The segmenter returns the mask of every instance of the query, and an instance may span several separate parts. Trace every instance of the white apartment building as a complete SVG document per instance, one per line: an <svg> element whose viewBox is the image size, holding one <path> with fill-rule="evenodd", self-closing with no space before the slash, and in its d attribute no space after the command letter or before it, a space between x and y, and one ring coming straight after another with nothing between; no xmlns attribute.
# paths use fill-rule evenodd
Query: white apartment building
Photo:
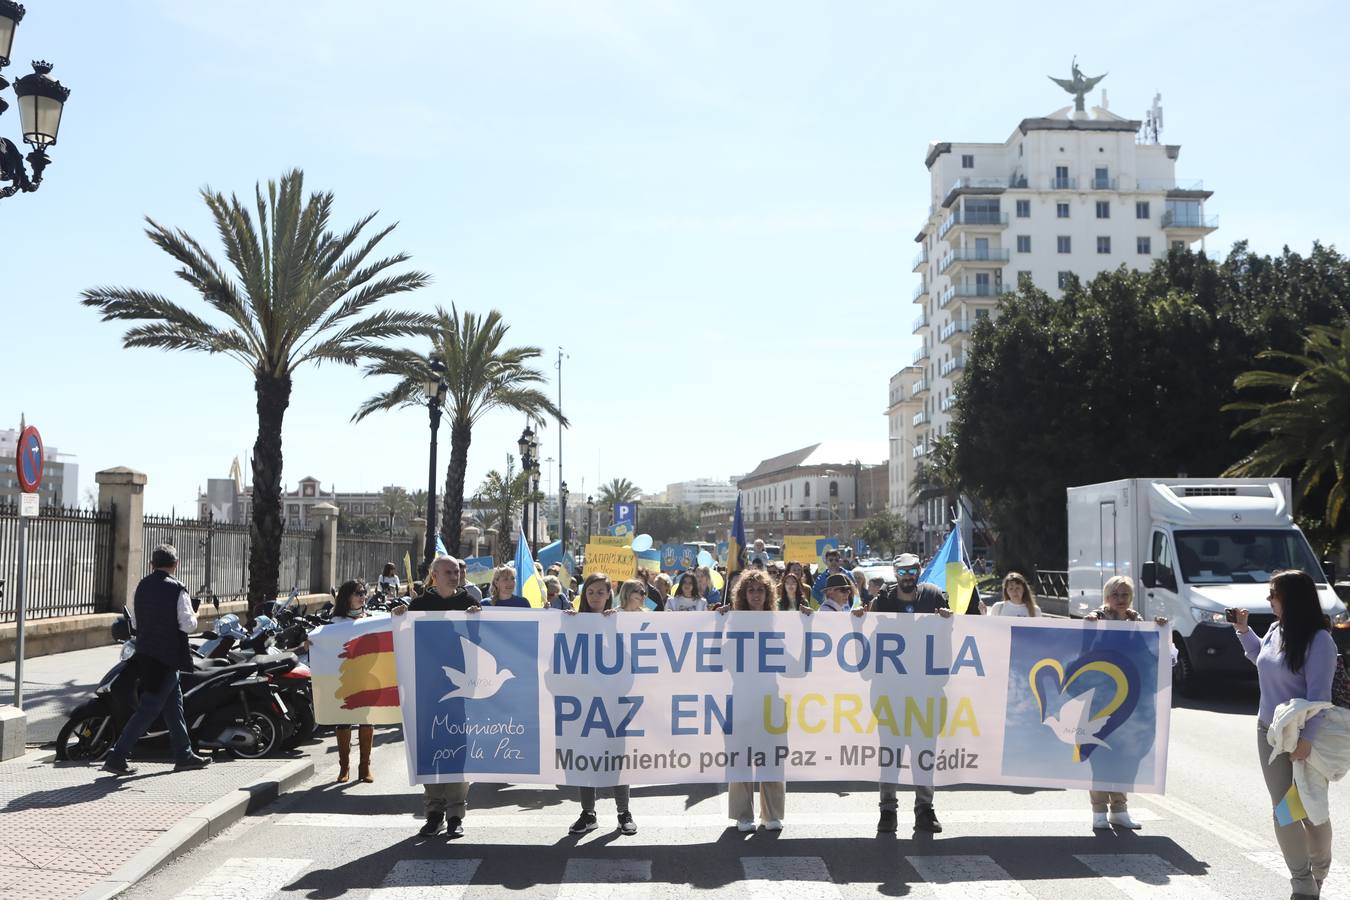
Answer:
<svg viewBox="0 0 1350 900"><path fill-rule="evenodd" d="M970 328L977 320L995 315L999 297L1025 279L1055 297L1071 273L1083 281L1117 267L1146 268L1174 247L1187 247L1217 229L1217 220L1205 215L1204 203L1211 195L1200 182L1178 181L1175 171L1180 146L1142 142L1141 121L1125 119L1099 107L1077 112L1071 105L1041 118L1023 119L1005 141L998 143L931 143L925 162L930 174L931 204L915 239L919 249L912 269L921 276L912 298L918 309L912 326L921 343L910 364L891 377L889 388L890 479L892 508L940 536L947 517L940 508L913 510L908 494L914 466L949 427L955 389L964 369Z"/></svg>
<svg viewBox="0 0 1350 900"><path fill-rule="evenodd" d="M668 484L666 491L666 500L671 504L698 508L704 503L713 503L721 505L734 505L737 492L736 479L720 480L709 478L700 478L681 482Z"/></svg>

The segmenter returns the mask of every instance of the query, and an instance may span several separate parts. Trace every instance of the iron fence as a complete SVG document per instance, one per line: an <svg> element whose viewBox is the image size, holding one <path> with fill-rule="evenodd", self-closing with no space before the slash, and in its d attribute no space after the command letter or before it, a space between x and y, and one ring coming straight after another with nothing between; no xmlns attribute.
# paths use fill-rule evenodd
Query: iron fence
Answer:
<svg viewBox="0 0 1350 900"><path fill-rule="evenodd" d="M39 517L29 519L26 617L32 619L105 612L110 609L114 531L112 511L55 507L44 507ZM17 505L8 500L0 500L0 622L15 621L18 595L19 518Z"/></svg>
<svg viewBox="0 0 1350 900"><path fill-rule="evenodd" d="M317 592L320 586L319 569L321 555L315 551L318 543L316 530L288 529L283 530L278 581L279 595L295 590L302 594Z"/></svg>
<svg viewBox="0 0 1350 900"><path fill-rule="evenodd" d="M150 551L159 544L172 544L178 552L179 562L176 577L196 595L213 595L223 600L246 597L248 589L248 566L251 541L250 526L216 522L212 516L204 520L146 515L144 519L144 546L148 565ZM302 593L311 593L318 584L314 531L305 529L286 529L282 536L278 588L282 595L296 588Z"/></svg>
<svg viewBox="0 0 1350 900"><path fill-rule="evenodd" d="M1069 615L1068 590L1068 572L1057 570L1038 570L1034 574L1034 587L1038 603L1044 611L1058 615Z"/></svg>
<svg viewBox="0 0 1350 900"><path fill-rule="evenodd" d="M375 582L382 574L384 563L393 562L400 580L406 578L403 562L404 554L410 554L410 559L419 558L419 552L413 546L411 537L380 538L347 536L338 535L337 539L335 584L340 584L351 579L362 579L369 583Z"/></svg>

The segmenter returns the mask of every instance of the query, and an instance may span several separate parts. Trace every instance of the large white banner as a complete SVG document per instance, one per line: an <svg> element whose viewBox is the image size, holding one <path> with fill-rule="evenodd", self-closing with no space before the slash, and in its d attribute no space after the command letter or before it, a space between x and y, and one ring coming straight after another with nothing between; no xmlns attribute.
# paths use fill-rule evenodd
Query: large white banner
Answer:
<svg viewBox="0 0 1350 900"><path fill-rule="evenodd" d="M477 613L411 613L394 619L394 639L410 780L414 783L469 781L594 785L782 780L836 780L1088 788L1161 793L1164 789L1170 701L1167 629L1147 624L961 616L819 613L636 613L564 615L555 611L492 609Z"/></svg>

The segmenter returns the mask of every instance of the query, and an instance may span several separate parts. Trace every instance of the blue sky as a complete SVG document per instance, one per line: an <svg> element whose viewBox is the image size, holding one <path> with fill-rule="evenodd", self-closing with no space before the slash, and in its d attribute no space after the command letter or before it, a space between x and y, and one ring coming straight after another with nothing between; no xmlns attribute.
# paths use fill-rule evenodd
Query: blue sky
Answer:
<svg viewBox="0 0 1350 900"><path fill-rule="evenodd" d="M22 410L60 450L76 453L87 485L96 469L123 464L148 472L147 509L190 508L198 485L246 459L256 433L250 374L229 359L120 350L120 330L77 304L80 290L99 284L135 285L194 303L140 229L143 214L212 240L199 186L242 192L294 165L305 168L310 186L336 192L338 225L374 209L399 224L386 248L407 250L436 283L401 304L503 310L516 342L543 346L550 375L557 346L565 346L566 476L574 496L618 475L655 490L674 480L748 472L762 458L828 438L885 440L886 379L912 355L913 238L927 207L926 145L932 140L1002 141L1023 117L1046 114L1068 100L1045 76L1065 76L1073 53L1089 75L1105 70L1111 110L1138 117L1161 90L1169 142L1183 145L1177 173L1216 191L1207 211L1222 217L1212 251L1247 237L1261 251L1350 243L1341 87L1350 77L1341 45L1346 16L1335 3L1137 3L1114 17L1058 5L751 2L255 2L30 0L7 77L24 74L28 58L48 58L73 92L42 190L0 202L1 304L11 345L0 359L0 415L16 425ZM347 370L301 370L285 429L286 481L311 474L346 491L423 482L426 466L425 414L411 410L348 425L351 411L378 386ZM505 460L523 421L497 414L478 427L470 455L469 485ZM0 117L0 134L18 137L15 109Z"/></svg>

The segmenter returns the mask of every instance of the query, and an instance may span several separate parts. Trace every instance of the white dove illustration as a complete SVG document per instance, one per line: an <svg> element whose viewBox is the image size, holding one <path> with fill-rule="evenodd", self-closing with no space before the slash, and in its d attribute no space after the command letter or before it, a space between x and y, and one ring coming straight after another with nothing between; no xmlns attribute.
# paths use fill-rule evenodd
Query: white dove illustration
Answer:
<svg viewBox="0 0 1350 900"><path fill-rule="evenodd" d="M479 645L460 634L460 640L464 663L463 671L450 666L443 666L443 671L452 684L452 690L441 697L440 702L456 697L468 700L482 700L495 695L506 682L516 676L508 669L500 668L495 657Z"/></svg>
<svg viewBox="0 0 1350 900"><path fill-rule="evenodd" d="M1044 722L1060 740L1068 744L1081 746L1098 745L1110 749L1109 744L1095 735L1107 724L1107 717L1096 721L1091 721L1092 703L1096 688L1092 688L1083 693L1065 700L1055 716L1047 716Z"/></svg>

